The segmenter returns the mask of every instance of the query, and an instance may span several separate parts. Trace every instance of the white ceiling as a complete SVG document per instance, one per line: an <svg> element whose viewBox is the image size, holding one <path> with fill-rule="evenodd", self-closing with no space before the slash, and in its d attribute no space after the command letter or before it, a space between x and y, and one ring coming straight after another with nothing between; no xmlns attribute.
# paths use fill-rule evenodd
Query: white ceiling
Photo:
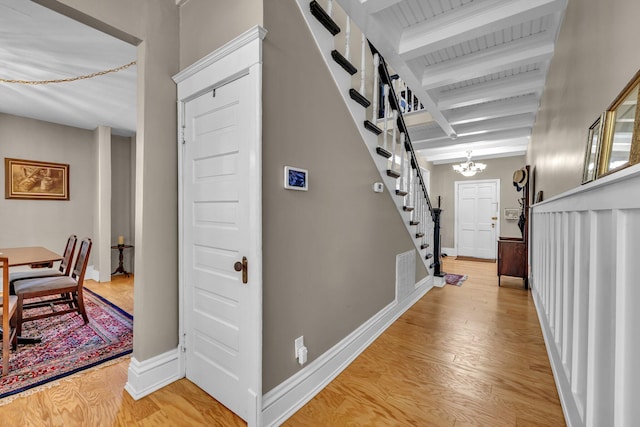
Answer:
<svg viewBox="0 0 640 427"><path fill-rule="evenodd" d="M350 17L419 99L432 116L433 122L409 126L409 133L415 149L428 160L438 164L465 160L466 151L472 150L474 159L522 155L526 152L552 54L567 0L337 0Z"/></svg>
<svg viewBox="0 0 640 427"><path fill-rule="evenodd" d="M136 47L57 13L28 0L0 0L0 78L19 80L49 80L73 78L119 67L136 60ZM134 134L136 129L136 65L121 71L79 81L41 85L29 85L0 82L0 112L92 130L99 125L110 126L114 134L129 136Z"/></svg>

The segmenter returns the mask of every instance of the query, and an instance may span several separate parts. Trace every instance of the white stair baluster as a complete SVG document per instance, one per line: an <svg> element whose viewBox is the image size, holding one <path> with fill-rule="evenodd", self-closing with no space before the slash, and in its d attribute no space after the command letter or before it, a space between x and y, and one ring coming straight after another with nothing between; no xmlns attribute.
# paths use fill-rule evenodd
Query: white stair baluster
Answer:
<svg viewBox="0 0 640 427"><path fill-rule="evenodd" d="M366 55L365 57L366 37L361 33L361 51L360 84L360 94L366 97L365 88L366 69L365 65L365 61Z"/></svg>
<svg viewBox="0 0 640 427"><path fill-rule="evenodd" d="M350 46L351 28L350 19L347 15L346 21L345 32L345 57L349 62L350 60Z"/></svg>
<svg viewBox="0 0 640 427"><path fill-rule="evenodd" d="M398 189L403 192L405 183L405 157L406 153L404 149L405 139L405 133L401 131L400 136L400 164L399 169L400 173L400 177L398 181Z"/></svg>
<svg viewBox="0 0 640 427"><path fill-rule="evenodd" d="M375 124L377 121L378 115L379 93L379 56L376 52L373 57L373 82L372 105L372 118L371 122Z"/></svg>
<svg viewBox="0 0 640 427"><path fill-rule="evenodd" d="M424 235L421 241L424 241L424 237L426 236L426 201L423 194L422 190L422 186L421 188L421 220L422 232Z"/></svg>
<svg viewBox="0 0 640 427"><path fill-rule="evenodd" d="M396 127L398 112L397 110L393 110L392 133L391 143L393 146L393 150L391 158L391 170L394 171L396 170L397 148L397 125Z"/></svg>
<svg viewBox="0 0 640 427"><path fill-rule="evenodd" d="M405 150L406 156L406 162L405 166L406 172L405 170L406 176L406 182L405 186L407 193L409 193L411 188L411 186L410 188L411 182L410 181L411 177L410 154L411 153Z"/></svg>
<svg viewBox="0 0 640 427"><path fill-rule="evenodd" d="M409 111L413 111L414 107L414 95L413 91L411 91L410 102L410 106ZM408 93L408 89L407 87L407 91Z"/></svg>
<svg viewBox="0 0 640 427"><path fill-rule="evenodd" d="M389 85L385 84L383 89L384 109L383 118L384 116L384 120L383 133L384 131L383 140L383 148L388 151L388 121L387 119L389 107Z"/></svg>
<svg viewBox="0 0 640 427"><path fill-rule="evenodd" d="M418 182L417 175L416 177L412 171L412 190L411 188L412 196L412 207L413 205L414 209L412 212L412 217L414 221L419 221L417 214L417 201L418 203L417 194L417 186Z"/></svg>
<svg viewBox="0 0 640 427"><path fill-rule="evenodd" d="M326 12L329 17L332 17L333 1L334 0L328 0L327 3L327 7Z"/></svg>
<svg viewBox="0 0 640 427"><path fill-rule="evenodd" d="M410 165L407 165L408 171L408 176L407 191L406 202L407 206L414 206L413 201L413 177L411 173L411 169ZM407 163L409 163L409 159L407 159ZM412 219L413 217L413 213L411 217Z"/></svg>

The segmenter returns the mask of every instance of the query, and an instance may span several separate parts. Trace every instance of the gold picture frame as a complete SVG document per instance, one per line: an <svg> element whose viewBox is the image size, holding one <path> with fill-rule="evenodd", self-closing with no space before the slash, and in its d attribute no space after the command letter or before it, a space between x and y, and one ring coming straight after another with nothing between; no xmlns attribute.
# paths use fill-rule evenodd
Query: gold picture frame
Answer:
<svg viewBox="0 0 640 427"><path fill-rule="evenodd" d="M638 105L640 98L640 70L616 98L607 110L604 120L604 128L597 177L604 176L640 162L640 109Z"/></svg>
<svg viewBox="0 0 640 427"><path fill-rule="evenodd" d="M9 158L5 158L5 199L31 199L54 200L69 200L69 165L67 164Z"/></svg>

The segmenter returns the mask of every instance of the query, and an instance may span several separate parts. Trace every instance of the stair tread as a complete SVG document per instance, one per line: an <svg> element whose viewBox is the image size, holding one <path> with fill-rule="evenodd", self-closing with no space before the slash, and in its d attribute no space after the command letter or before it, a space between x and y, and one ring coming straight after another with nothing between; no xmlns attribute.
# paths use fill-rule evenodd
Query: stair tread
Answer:
<svg viewBox="0 0 640 427"><path fill-rule="evenodd" d="M381 147L376 147L376 153L386 158L390 158L392 154L392 153L385 149Z"/></svg>
<svg viewBox="0 0 640 427"><path fill-rule="evenodd" d="M314 0L310 2L310 10L313 16L334 36L340 32L341 30L339 26L335 22L317 2Z"/></svg>
<svg viewBox="0 0 640 427"><path fill-rule="evenodd" d="M397 189L396 191L396 195L402 196L406 196L408 193L406 191L400 190Z"/></svg>
<svg viewBox="0 0 640 427"><path fill-rule="evenodd" d="M409 212L414 210L414 207L412 206L403 206L403 210Z"/></svg>
<svg viewBox="0 0 640 427"><path fill-rule="evenodd" d="M416 238L419 238L424 237L424 233L420 232L415 234Z"/></svg>
<svg viewBox="0 0 640 427"><path fill-rule="evenodd" d="M426 249L431 245L427 244L422 244L421 247L421 249Z"/></svg>
<svg viewBox="0 0 640 427"><path fill-rule="evenodd" d="M411 223L409 224L414 226L419 224L421 222L412 220L409 222Z"/></svg>
<svg viewBox="0 0 640 427"><path fill-rule="evenodd" d="M380 135L382 133L382 129L381 129L376 125L370 121L369 120L365 120L364 125L366 129L376 134L376 135Z"/></svg>
<svg viewBox="0 0 640 427"><path fill-rule="evenodd" d="M357 68L350 63L341 53L336 50L331 51L331 55L335 62L336 62L346 71L351 75L353 75L357 72Z"/></svg>
<svg viewBox="0 0 640 427"><path fill-rule="evenodd" d="M366 108L370 106L370 101L363 95L358 91L352 88L349 91L350 97L361 105Z"/></svg>
<svg viewBox="0 0 640 427"><path fill-rule="evenodd" d="M388 168L386 172L387 174L387 175L394 178L398 178L400 177L400 173L397 171L389 169Z"/></svg>

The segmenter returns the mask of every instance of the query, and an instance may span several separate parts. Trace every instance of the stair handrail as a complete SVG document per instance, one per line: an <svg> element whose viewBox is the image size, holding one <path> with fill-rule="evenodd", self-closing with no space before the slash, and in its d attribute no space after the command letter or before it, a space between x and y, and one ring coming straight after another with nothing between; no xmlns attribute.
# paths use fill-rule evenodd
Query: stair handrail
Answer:
<svg viewBox="0 0 640 427"><path fill-rule="evenodd" d="M391 78L384 58L376 48L369 41L369 46L373 55L378 54L380 60L378 65L378 69L381 80L381 84L387 84L389 88L389 99L392 109L398 111L397 122L397 126L405 135L404 143L405 149L409 154L411 161L411 167L416 170L416 174L433 220L435 220L435 215L420 168L415 151L411 142L410 136L403 117L403 114L397 100L397 95L391 83ZM385 121L387 112L384 112ZM376 87L374 90L378 90Z"/></svg>

